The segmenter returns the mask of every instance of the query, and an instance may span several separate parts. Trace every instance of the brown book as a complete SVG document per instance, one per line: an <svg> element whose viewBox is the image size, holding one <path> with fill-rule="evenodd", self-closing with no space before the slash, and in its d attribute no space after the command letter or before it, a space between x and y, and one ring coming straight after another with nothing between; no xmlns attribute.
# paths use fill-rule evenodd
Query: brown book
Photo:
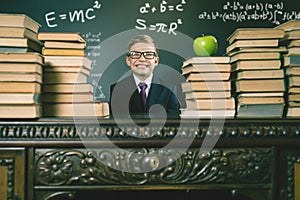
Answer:
<svg viewBox="0 0 300 200"><path fill-rule="evenodd" d="M286 75L296 75L300 76L300 67L287 67L285 71Z"/></svg>
<svg viewBox="0 0 300 200"><path fill-rule="evenodd" d="M284 38L280 39L283 41L288 40L295 40L300 39L300 26L298 29L294 29L286 31L285 30L285 34Z"/></svg>
<svg viewBox="0 0 300 200"><path fill-rule="evenodd" d="M109 107L107 102L92 102L88 103L60 103L44 104L43 109L43 113L45 117L104 117L109 115Z"/></svg>
<svg viewBox="0 0 300 200"><path fill-rule="evenodd" d="M41 54L37 53L21 53L23 54L17 53L0 53L0 62L10 62L17 63L15 62L30 63L38 63L42 65L43 65L43 58Z"/></svg>
<svg viewBox="0 0 300 200"><path fill-rule="evenodd" d="M9 81L11 82L0 82L0 92L7 93L41 93L41 83L33 82L13 82Z"/></svg>
<svg viewBox="0 0 300 200"><path fill-rule="evenodd" d="M279 39L284 37L285 33L284 31L280 29L264 28L237 28L227 39L227 40L229 43L230 44L234 42L235 40L248 39Z"/></svg>
<svg viewBox="0 0 300 200"><path fill-rule="evenodd" d="M291 56L295 55L298 56L296 55L300 56L300 47L295 46L293 47L288 47L287 50L287 54L286 52L285 56Z"/></svg>
<svg viewBox="0 0 300 200"><path fill-rule="evenodd" d="M27 38L31 40L39 43L38 39L37 38L37 33L27 28L23 27L1 27L0 25L0 37L5 38Z"/></svg>
<svg viewBox="0 0 300 200"><path fill-rule="evenodd" d="M300 86L292 86L288 85L288 87L287 92L290 93L300 93Z"/></svg>
<svg viewBox="0 0 300 200"><path fill-rule="evenodd" d="M248 104L246 105L255 104L284 104L285 102L284 98L282 97L275 97L265 96L262 96L258 97L238 97L237 100L238 104L243 105Z"/></svg>
<svg viewBox="0 0 300 200"><path fill-rule="evenodd" d="M41 74L35 73L0 73L0 82L34 82L41 83L43 82Z"/></svg>
<svg viewBox="0 0 300 200"><path fill-rule="evenodd" d="M280 69L281 67L281 60L277 59L272 59L270 60L240 60L236 62L232 63L232 69L233 71L246 70L255 70L272 69Z"/></svg>
<svg viewBox="0 0 300 200"><path fill-rule="evenodd" d="M240 60L265 60L276 59L280 59L281 57L281 56L280 52L248 52L244 53L237 53L231 56L231 61L232 63Z"/></svg>
<svg viewBox="0 0 300 200"><path fill-rule="evenodd" d="M231 72L231 64L227 63L223 64L196 64L188 65L182 68L182 75L185 75L191 73L199 73L212 72L216 73L227 72Z"/></svg>
<svg viewBox="0 0 300 200"><path fill-rule="evenodd" d="M237 76L236 78L237 80L248 79L273 79L284 78L284 73L282 69L272 69L268 70L249 70L241 71L237 72Z"/></svg>
<svg viewBox="0 0 300 200"><path fill-rule="evenodd" d="M180 116L181 118L190 119L197 119L210 118L208 119L217 118L221 118L219 119L226 118L233 118L235 115L235 109L228 109L210 110L205 110L187 109L181 109L181 113Z"/></svg>
<svg viewBox="0 0 300 200"><path fill-rule="evenodd" d="M0 104L0 118L12 118L16 119L21 118L19 119L32 118L38 118L42 117L42 106L39 104Z"/></svg>
<svg viewBox="0 0 300 200"><path fill-rule="evenodd" d="M290 47L300 47L300 39L296 39L294 40L290 40L287 45L288 49Z"/></svg>
<svg viewBox="0 0 300 200"><path fill-rule="evenodd" d="M249 47L277 47L279 43L278 39L244 39L242 40L237 40L235 41L226 48L226 53L228 53L234 50L245 47L251 48Z"/></svg>
<svg viewBox="0 0 300 200"><path fill-rule="evenodd" d="M57 66L45 66L44 69L44 73L47 74L49 72L65 72L78 73L82 73L88 76L90 75L91 70L86 68L83 66L68 66L64 67L63 65L63 67Z"/></svg>
<svg viewBox="0 0 300 200"><path fill-rule="evenodd" d="M236 50L226 53L226 55L231 57L232 56L238 53L250 53L252 52L256 53L261 52L259 53L272 52L286 53L287 51L287 47L283 46L279 46L277 47L249 47L234 49Z"/></svg>
<svg viewBox="0 0 300 200"><path fill-rule="evenodd" d="M48 84L51 83L86 83L87 81L88 76L86 74L82 73L64 72L48 72L44 74L44 83Z"/></svg>
<svg viewBox="0 0 300 200"><path fill-rule="evenodd" d="M93 100L93 94L91 93L71 93L67 94L57 93L46 93L42 94L42 102L45 103L75 103L92 102Z"/></svg>
<svg viewBox="0 0 300 200"><path fill-rule="evenodd" d="M212 99L212 98L216 99L223 98L227 98L231 97L231 91L192 91L184 93L185 97L185 99Z"/></svg>
<svg viewBox="0 0 300 200"><path fill-rule="evenodd" d="M85 50L83 49L67 49L51 48L43 48L42 53L43 55L50 56L85 56Z"/></svg>
<svg viewBox="0 0 300 200"><path fill-rule="evenodd" d="M280 91L284 92L285 90L285 83L283 79L269 79L259 80L254 79L252 80L239 80L235 82L236 88L236 92L282 92Z"/></svg>
<svg viewBox="0 0 300 200"><path fill-rule="evenodd" d="M195 81L193 82L184 82L180 85L182 85L182 90L183 92L198 91L227 91L231 90L231 82L229 81Z"/></svg>
<svg viewBox="0 0 300 200"><path fill-rule="evenodd" d="M188 81L218 81L229 80L230 78L231 73L229 72L221 72L211 73L207 72L209 73L192 73L188 74L187 78L185 79Z"/></svg>
<svg viewBox="0 0 300 200"><path fill-rule="evenodd" d="M296 86L300 86L300 76L294 75L290 76L288 78L289 87Z"/></svg>
<svg viewBox="0 0 300 200"><path fill-rule="evenodd" d="M46 93L93 93L93 87L92 85L88 83L78 84L70 83L72 84L43 84L43 92Z"/></svg>
<svg viewBox="0 0 300 200"><path fill-rule="evenodd" d="M84 38L78 33L74 32L39 32L38 35L38 39L42 41L70 41L84 43L86 42Z"/></svg>
<svg viewBox="0 0 300 200"><path fill-rule="evenodd" d="M63 41L45 41L44 43L44 47L47 48L59 48L66 49L64 48L79 49L85 49L86 47L86 43L80 42L71 42L65 41L67 42Z"/></svg>
<svg viewBox="0 0 300 200"><path fill-rule="evenodd" d="M288 101L296 101L300 102L300 93L289 93L288 96Z"/></svg>
<svg viewBox="0 0 300 200"><path fill-rule="evenodd" d="M290 20L286 22L283 22L285 23L279 25L274 28L275 29L281 29L285 31L288 31L296 29L300 29L300 20Z"/></svg>
<svg viewBox="0 0 300 200"><path fill-rule="evenodd" d="M37 63L22 63L14 62L8 63L0 62L0 73L20 73L35 73L42 74L42 65Z"/></svg>
<svg viewBox="0 0 300 200"><path fill-rule="evenodd" d="M300 107L288 107L286 117L300 117Z"/></svg>
<svg viewBox="0 0 300 200"><path fill-rule="evenodd" d="M3 47L26 47L34 50L38 52L41 52L42 48L42 44L38 42L31 40L27 38L0 38L0 46Z"/></svg>
<svg viewBox="0 0 300 200"><path fill-rule="evenodd" d="M39 93L0 93L0 104L28 104L41 103L41 94Z"/></svg>
<svg viewBox="0 0 300 200"><path fill-rule="evenodd" d="M7 27L24 27L31 30L36 33L37 33L39 29L41 26L40 24L28 16L24 14L17 14L1 13L0 16L0 26Z"/></svg>
<svg viewBox="0 0 300 200"><path fill-rule="evenodd" d="M188 109L205 110L210 110L214 109L215 110L222 109L226 109L230 110L235 108L235 100L232 96L232 98L222 99L206 99L186 100L186 105Z"/></svg>
<svg viewBox="0 0 300 200"><path fill-rule="evenodd" d="M189 66L187 65L200 64L208 64L225 63L229 63L230 61L230 57L226 56L209 56L207 57L192 57L184 61L182 67Z"/></svg>
<svg viewBox="0 0 300 200"><path fill-rule="evenodd" d="M88 69L91 69L92 61L86 57L82 56L44 56L45 67L46 66L83 66Z"/></svg>

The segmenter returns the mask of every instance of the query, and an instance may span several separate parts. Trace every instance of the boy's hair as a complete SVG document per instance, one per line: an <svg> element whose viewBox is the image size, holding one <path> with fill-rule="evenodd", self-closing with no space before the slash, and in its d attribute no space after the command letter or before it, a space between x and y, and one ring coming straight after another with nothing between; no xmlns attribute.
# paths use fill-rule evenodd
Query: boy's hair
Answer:
<svg viewBox="0 0 300 200"><path fill-rule="evenodd" d="M135 37L130 40L128 44L128 51L130 51L132 46L137 43L147 43L153 45L155 48L156 54L158 54L158 49L157 45L151 36L147 35L139 35Z"/></svg>

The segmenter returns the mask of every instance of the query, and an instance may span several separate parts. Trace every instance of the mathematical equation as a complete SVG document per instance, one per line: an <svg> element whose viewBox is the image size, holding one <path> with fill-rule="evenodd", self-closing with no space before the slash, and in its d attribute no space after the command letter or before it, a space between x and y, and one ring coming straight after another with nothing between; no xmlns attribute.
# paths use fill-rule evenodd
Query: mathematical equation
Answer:
<svg viewBox="0 0 300 200"><path fill-rule="evenodd" d="M222 20L223 22L227 22L231 21L235 22L254 21L270 21L275 24L278 25L285 21L300 19L300 11L291 11L289 12L285 11L283 2L271 3L250 3L242 4L236 0L232 2L228 2L222 6L221 11L204 11L198 14L198 20Z"/></svg>
<svg viewBox="0 0 300 200"><path fill-rule="evenodd" d="M45 19L48 27L52 28L58 26L57 21L58 20L63 20L61 21L68 20L72 23L75 22L79 22L83 23L88 20L92 20L96 18L96 16L94 13L95 11L100 9L102 4L97 1L94 1L94 4L89 8L85 10L82 9L78 10L74 10L67 13L58 14L54 11L49 12L45 14Z"/></svg>
<svg viewBox="0 0 300 200"><path fill-rule="evenodd" d="M176 31L179 25L183 24L183 20L180 18L176 19L172 22L168 23L160 22L148 24L146 19L141 18L137 18L139 19L136 19L136 23L135 28L139 30L144 30L148 29L149 31L153 31L170 34L177 35ZM175 12L175 13L184 11L184 5L186 5L186 1L185 0L181 0L181 3L175 5L173 4L169 4L167 1L163 0L159 5L158 7L152 5L148 2L147 2L142 6L139 9L139 13L144 15L151 14L156 14L156 13L160 14L168 12Z"/></svg>

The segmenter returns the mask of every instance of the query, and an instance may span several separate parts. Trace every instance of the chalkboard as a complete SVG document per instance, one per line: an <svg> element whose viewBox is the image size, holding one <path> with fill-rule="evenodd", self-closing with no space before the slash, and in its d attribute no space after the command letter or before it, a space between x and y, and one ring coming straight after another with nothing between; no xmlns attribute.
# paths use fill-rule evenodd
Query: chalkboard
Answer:
<svg viewBox="0 0 300 200"><path fill-rule="evenodd" d="M109 97L109 85L128 74L129 69L124 62L127 44L130 38L139 34L150 34L156 41L160 49L160 63L155 72L166 79L178 85L185 79L180 75L180 70L183 60L189 57L195 56L192 47L193 39L202 35L213 35L217 38L219 46L216 55L224 55L227 44L226 38L237 28L246 27L274 27L289 20L300 19L300 8L296 8L299 1L293 0L278 1L274 0L243 0L239 1L217 0L121 0L10 0L1 3L0 12L7 13L21 13L26 14L42 25L40 31L71 32L80 32L87 42L87 57L93 61L92 73L88 81L93 84L95 89L95 101L107 101Z"/></svg>

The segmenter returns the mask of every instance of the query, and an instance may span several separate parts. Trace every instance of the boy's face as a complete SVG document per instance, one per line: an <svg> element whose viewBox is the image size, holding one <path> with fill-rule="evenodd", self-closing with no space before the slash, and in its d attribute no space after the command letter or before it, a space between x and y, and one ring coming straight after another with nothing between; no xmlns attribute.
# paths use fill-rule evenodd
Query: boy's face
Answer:
<svg viewBox="0 0 300 200"><path fill-rule="evenodd" d="M126 62L136 76L142 80L144 80L151 75L151 74L156 66L158 65L159 59L156 54L156 50L154 46L150 44L146 43L136 43L131 47L130 52L148 52L148 56L147 54L148 59L144 58L145 54L140 56L139 58L135 58L133 55L132 57L128 56L126 58ZM152 51L153 52L154 52L156 56L152 57L151 56Z"/></svg>

